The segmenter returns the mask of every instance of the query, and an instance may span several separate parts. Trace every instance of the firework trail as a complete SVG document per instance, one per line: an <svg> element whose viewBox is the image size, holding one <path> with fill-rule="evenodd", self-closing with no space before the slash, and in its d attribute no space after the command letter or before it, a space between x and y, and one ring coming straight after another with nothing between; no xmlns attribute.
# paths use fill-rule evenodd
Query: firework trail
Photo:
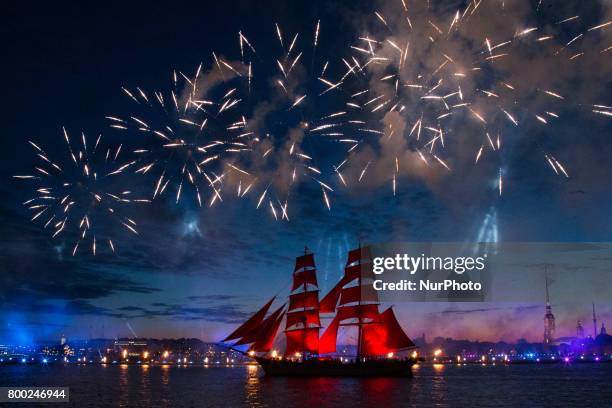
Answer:
<svg viewBox="0 0 612 408"><path fill-rule="evenodd" d="M587 54L597 59L608 50L584 48L587 37L598 35L612 23L605 22L576 33L569 41L556 40L551 29L527 26L517 30L515 25L504 26L503 16L499 21L484 21L494 15L504 16L504 2L485 4L479 0L468 1L461 9L441 12L430 7L430 2L397 0L402 14L388 16L377 10L372 17L372 31L380 34L362 34L350 47L350 56L347 61L352 92L345 109L363 113L361 120L351 132L356 140L350 147L342 166L353 165L352 182L365 182L373 168L378 176L389 181L395 195L400 172L453 172L459 158L452 156L453 148L473 146L472 163L478 165L487 159L495 161L495 188L501 196L505 169L503 150L505 140L538 126L552 126L568 103L575 107L581 104L554 88L554 73L558 67L576 63ZM546 151L542 155L557 176L570 177L561 161ZM546 76L529 75L530 58L546 61L548 70ZM599 115L612 116L610 105L592 104L590 110ZM580 16L569 16L556 23L556 28L579 21ZM499 8L494 12L480 13L486 8ZM492 27L494 31L487 31L481 27ZM518 72L527 72L523 78Z"/></svg>
<svg viewBox="0 0 612 408"><path fill-rule="evenodd" d="M191 189L198 205L203 206L204 193L210 191L209 206L222 199L222 185L228 171L247 173L234 164L237 157L250 150L249 143L252 134L245 130L246 120L237 114L237 108L241 102L237 89L230 87L231 79L243 75L229 63L215 56L215 64L228 68L229 74L222 78L209 72L203 72L202 63L191 77L179 71L173 72L173 85L170 90L147 93L138 87L133 90L122 88L125 95L136 105L138 113L133 113L129 117L107 116L111 128L146 136L139 147L134 150L139 159L134 169L137 174L155 174L155 180L151 189L152 199L156 199L168 192L177 204L187 194L186 189Z"/></svg>
<svg viewBox="0 0 612 408"><path fill-rule="evenodd" d="M102 147L101 136L89 141L84 133L73 139L64 128L63 134L66 150L65 160L57 161L35 142L29 142L38 160L31 174L12 177L29 182L34 196L23 203L32 213L31 221L42 223L43 227L50 230L53 238L62 237L72 241L72 256L76 254L80 248L88 248L94 256L102 246L115 253L116 245L110 237L116 226L132 234L138 235L136 222L123 214L128 204L145 202L149 200L135 199L131 191L127 190L116 192L113 182L114 177L122 174L135 165L135 161L120 162L122 146L112 147Z"/></svg>

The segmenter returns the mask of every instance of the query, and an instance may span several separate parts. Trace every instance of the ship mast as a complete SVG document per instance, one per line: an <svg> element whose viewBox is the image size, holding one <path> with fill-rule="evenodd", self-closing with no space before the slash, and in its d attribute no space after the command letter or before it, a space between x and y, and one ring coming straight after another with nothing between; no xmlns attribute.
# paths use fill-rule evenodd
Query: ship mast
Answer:
<svg viewBox="0 0 612 408"><path fill-rule="evenodd" d="M307 292L307 283L305 279L302 284L302 288L303 292ZM302 333L302 344L304 344L306 340L306 336L305 332L307 332L304 330ZM308 247L304 245L304 256L308 256ZM306 319L303 319L303 325L306 329L307 325ZM303 308L303 312L306 313L307 308L304 306Z"/></svg>
<svg viewBox="0 0 612 408"><path fill-rule="evenodd" d="M361 361L365 357L386 355L390 352L414 347L414 344L402 329L390 307L380 314L378 295L368 280L373 279L370 251L369 247L363 247L361 246L349 252L343 277L320 302L320 313L336 313L320 339L320 354L328 354L337 352L337 334L340 326L357 326L357 361Z"/></svg>
<svg viewBox="0 0 612 408"><path fill-rule="evenodd" d="M358 332L357 355L357 360L361 362L362 354L362 317L359 313L358 320ZM362 275L363 274L359 273L358 278L358 287L361 288L362 284ZM358 302L358 307L360 307L362 303L362 297L360 294ZM361 254L357 263L357 264L361 270ZM361 253L361 241L359 244L359 250Z"/></svg>
<svg viewBox="0 0 612 408"><path fill-rule="evenodd" d="M349 320L344 323L340 322L339 326L357 326L357 348L356 357L357 361L361 361L366 356L372 354L370 345L364 343L366 339L366 331L364 327L373 325L378 326L381 322L378 306L379 306L378 296L373 289L370 282L364 282L369 278L373 277L372 273L369 247L362 247L360 242L357 249L350 251L345 270L345 276L341 282L342 287L339 298L338 316L340 320Z"/></svg>
<svg viewBox="0 0 612 408"><path fill-rule="evenodd" d="M289 308L287 314L285 333L287 340L286 355L296 354L297 355L318 354L319 344L319 332L320 326L318 290L316 275L316 268L313 254L305 247L303 256L297 257L293 274L293 282L289 299Z"/></svg>

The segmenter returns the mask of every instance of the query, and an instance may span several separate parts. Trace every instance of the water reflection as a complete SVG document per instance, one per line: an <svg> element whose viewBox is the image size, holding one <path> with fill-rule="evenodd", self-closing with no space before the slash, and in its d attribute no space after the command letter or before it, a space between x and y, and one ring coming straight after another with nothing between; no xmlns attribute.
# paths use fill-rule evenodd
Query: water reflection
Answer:
<svg viewBox="0 0 612 408"><path fill-rule="evenodd" d="M433 374L430 381L430 392L432 403L443 404L447 397L447 390L446 377L445 372L446 366L442 364L433 364Z"/></svg>
<svg viewBox="0 0 612 408"><path fill-rule="evenodd" d="M261 373L259 367L256 365L248 365L246 369L245 396L246 404L252 407L264 406L263 405L260 394L261 383L260 378Z"/></svg>
<svg viewBox="0 0 612 408"><path fill-rule="evenodd" d="M441 374L444 370L445 365L443 364L433 364L434 371Z"/></svg>
<svg viewBox="0 0 612 408"><path fill-rule="evenodd" d="M71 386L71 402L72 406L146 408L159 407L226 406L272 407L309 406L319 407L372 406L382 408L393 408L397 406L475 407L490 406L532 406L537 399L544 406L560 406L561 401L569 402L564 406L602 406L603 391L609 388L609 380L612 376L612 364L552 365L541 366L529 365L502 366L456 365L433 366L428 363L415 368L413 378L385 378L373 379L339 378L297 379L262 377L262 371L256 367L242 367L162 366L113 365L105 367L95 365L39 367L35 366L5 366L0 371L0 384L26 386L45 384L56 386Z"/></svg>
<svg viewBox="0 0 612 408"><path fill-rule="evenodd" d="M172 401L169 397L171 389L170 384L170 366L164 363L161 367L161 376L160 381L161 385L160 389L161 393L161 398L162 406L172 406Z"/></svg>
<svg viewBox="0 0 612 408"><path fill-rule="evenodd" d="M121 364L119 372L119 406L128 406L130 401L129 394L130 385L129 378L129 366L126 364Z"/></svg>
<svg viewBox="0 0 612 408"><path fill-rule="evenodd" d="M150 372L148 363L141 366L140 378L141 376L139 392L137 398L144 404L148 406L152 406L151 395L152 386ZM139 373L134 373L137 375Z"/></svg>
<svg viewBox="0 0 612 408"><path fill-rule="evenodd" d="M304 379L292 378L277 378L261 377L258 384L253 384L251 391L256 393L258 402L265 401L278 401L281 406L291 405L298 401L300 406L344 406L348 405L389 407L397 406L398 401L406 402L410 400L411 378L308 378Z"/></svg>

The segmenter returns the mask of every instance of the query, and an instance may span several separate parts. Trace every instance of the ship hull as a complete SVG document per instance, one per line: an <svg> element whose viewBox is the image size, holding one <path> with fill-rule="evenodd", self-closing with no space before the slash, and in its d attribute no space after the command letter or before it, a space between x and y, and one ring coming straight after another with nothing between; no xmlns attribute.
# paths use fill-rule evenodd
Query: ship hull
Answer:
<svg viewBox="0 0 612 408"><path fill-rule="evenodd" d="M337 360L324 360L312 359L301 361L280 360L276 359L257 357L257 361L264 371L266 376L277 377L411 377L414 360L410 359L378 360L369 360L362 362L350 362L344 363Z"/></svg>

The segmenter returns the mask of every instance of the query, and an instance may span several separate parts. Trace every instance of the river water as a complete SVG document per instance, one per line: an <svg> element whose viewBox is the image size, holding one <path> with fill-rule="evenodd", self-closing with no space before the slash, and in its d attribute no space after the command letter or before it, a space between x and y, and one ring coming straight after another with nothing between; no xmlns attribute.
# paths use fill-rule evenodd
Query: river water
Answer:
<svg viewBox="0 0 612 408"><path fill-rule="evenodd" d="M243 407L350 407L369 406L381 408L408 407L612 407L612 364L586 364L560 365L501 365L491 366L469 365L423 365L414 367L414 377L401 379L353 379L347 378L295 379L263 377L261 370L254 366L237 366L233 367L108 365L58 366L0 366L0 386L70 386L70 403L49 405L56 407ZM40 404L28 404L23 406L40 406Z"/></svg>

